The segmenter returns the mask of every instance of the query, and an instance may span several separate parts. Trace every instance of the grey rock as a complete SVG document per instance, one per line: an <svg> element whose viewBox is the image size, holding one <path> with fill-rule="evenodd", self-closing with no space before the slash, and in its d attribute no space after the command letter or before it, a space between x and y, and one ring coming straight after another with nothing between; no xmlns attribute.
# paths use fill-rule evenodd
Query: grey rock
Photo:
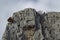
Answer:
<svg viewBox="0 0 60 40"><path fill-rule="evenodd" d="M30 8L26 8L26 9L13 13L13 16L8 18L8 22L6 28L6 29L3 35L2 40L60 40L60 12L49 12L45 13L44 11L44 13L40 12L38 12L34 9Z"/></svg>

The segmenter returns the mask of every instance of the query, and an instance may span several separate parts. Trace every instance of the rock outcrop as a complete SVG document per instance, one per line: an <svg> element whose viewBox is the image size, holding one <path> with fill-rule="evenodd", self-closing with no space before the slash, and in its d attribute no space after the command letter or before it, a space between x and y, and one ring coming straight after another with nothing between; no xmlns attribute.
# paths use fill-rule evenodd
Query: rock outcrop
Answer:
<svg viewBox="0 0 60 40"><path fill-rule="evenodd" d="M43 12L45 13L40 13L36 11L37 10L30 8L25 9L14 13L13 12L13 16L8 18L7 22L8 21L6 28L6 29L3 35L2 40L60 40L60 12L49 12L47 13Z"/></svg>

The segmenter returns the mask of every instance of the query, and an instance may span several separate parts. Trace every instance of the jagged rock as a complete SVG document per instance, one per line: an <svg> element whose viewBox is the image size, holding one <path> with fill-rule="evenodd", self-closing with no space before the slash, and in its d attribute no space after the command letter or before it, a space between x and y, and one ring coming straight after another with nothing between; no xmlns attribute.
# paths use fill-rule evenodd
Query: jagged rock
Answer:
<svg viewBox="0 0 60 40"><path fill-rule="evenodd" d="M59 27L60 23L60 12L48 12L45 17L46 18L45 21L45 25L46 27L44 31L45 33L45 39L48 40L60 40L60 25Z"/></svg>
<svg viewBox="0 0 60 40"><path fill-rule="evenodd" d="M7 21L13 23L14 21L12 17L9 17Z"/></svg>
<svg viewBox="0 0 60 40"><path fill-rule="evenodd" d="M7 27L6 25L6 29L3 35L2 40L60 40L60 12L49 12L45 13L44 11L44 13L40 12L38 12L34 9L30 8L26 8L26 9L13 13L13 16L11 17L9 17Z"/></svg>

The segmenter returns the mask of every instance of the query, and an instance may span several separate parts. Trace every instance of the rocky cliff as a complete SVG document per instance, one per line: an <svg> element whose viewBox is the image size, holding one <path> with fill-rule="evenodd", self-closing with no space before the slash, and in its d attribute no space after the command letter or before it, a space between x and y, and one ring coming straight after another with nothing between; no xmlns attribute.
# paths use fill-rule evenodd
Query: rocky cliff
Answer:
<svg viewBox="0 0 60 40"><path fill-rule="evenodd" d="M60 12L50 12L44 13L46 12L42 13L38 12L34 9L30 8L26 8L26 9L13 13L13 16L8 18L7 22L8 21L6 28L6 29L3 35L2 40L60 40Z"/></svg>

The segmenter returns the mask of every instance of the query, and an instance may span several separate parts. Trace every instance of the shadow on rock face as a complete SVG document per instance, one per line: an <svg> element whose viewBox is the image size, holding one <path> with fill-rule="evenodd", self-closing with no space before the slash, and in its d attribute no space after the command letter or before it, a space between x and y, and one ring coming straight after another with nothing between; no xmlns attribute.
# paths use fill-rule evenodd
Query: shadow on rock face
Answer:
<svg viewBox="0 0 60 40"><path fill-rule="evenodd" d="M23 29L24 30L28 30L35 29L35 25L26 25L28 26L24 26Z"/></svg>

